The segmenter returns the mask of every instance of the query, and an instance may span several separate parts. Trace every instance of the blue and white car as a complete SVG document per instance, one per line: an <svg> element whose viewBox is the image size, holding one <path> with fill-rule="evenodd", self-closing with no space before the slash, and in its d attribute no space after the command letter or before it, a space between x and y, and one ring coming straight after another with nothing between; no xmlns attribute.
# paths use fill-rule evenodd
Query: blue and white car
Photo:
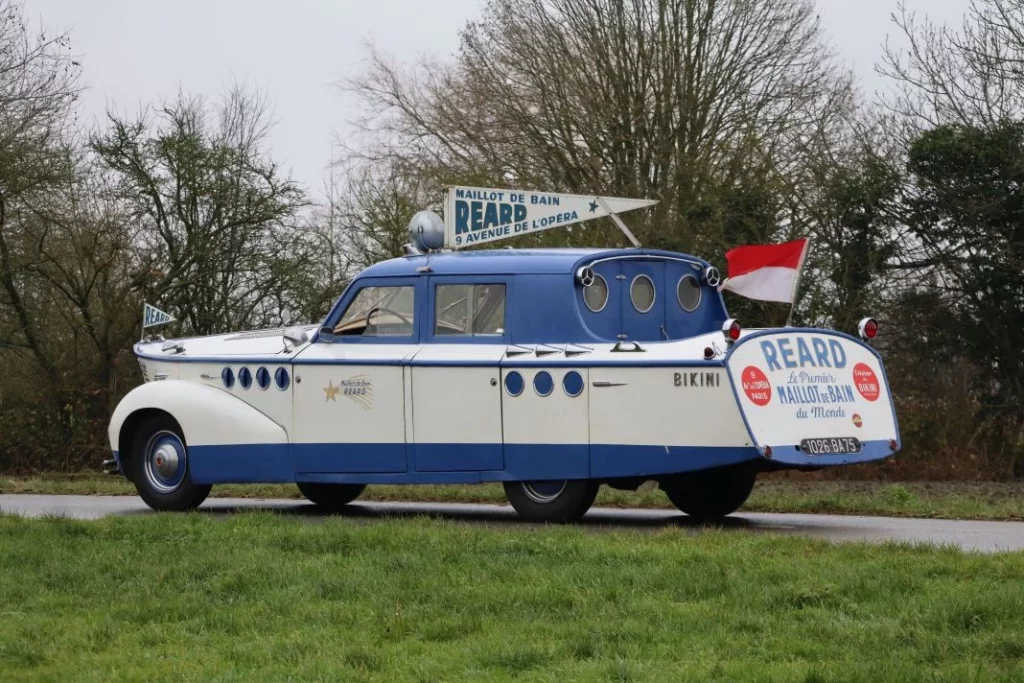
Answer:
<svg viewBox="0 0 1024 683"><path fill-rule="evenodd" d="M730 317L718 288L718 272L703 259L679 253L641 249L502 250L413 254L376 264L355 278L320 325L136 344L135 350L146 380L119 403L108 426L115 467L136 486L143 500L158 511L198 507L216 483L294 483L311 502L334 509L352 502L371 484L470 484L501 481L512 506L527 519L561 521L580 518L593 503L600 484L630 491L653 479L681 511L704 518L730 514L745 502L760 471L830 467L888 458L900 448L897 423L881 359L866 340L826 329L786 328L745 331Z"/></svg>

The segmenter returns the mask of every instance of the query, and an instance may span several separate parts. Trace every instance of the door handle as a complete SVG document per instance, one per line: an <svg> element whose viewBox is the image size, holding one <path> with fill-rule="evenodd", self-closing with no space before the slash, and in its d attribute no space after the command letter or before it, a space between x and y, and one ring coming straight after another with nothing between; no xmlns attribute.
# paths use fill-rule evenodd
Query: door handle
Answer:
<svg viewBox="0 0 1024 683"><path fill-rule="evenodd" d="M623 382L615 382L607 380L596 380L592 382L592 386L601 388L606 387L626 386L628 383Z"/></svg>

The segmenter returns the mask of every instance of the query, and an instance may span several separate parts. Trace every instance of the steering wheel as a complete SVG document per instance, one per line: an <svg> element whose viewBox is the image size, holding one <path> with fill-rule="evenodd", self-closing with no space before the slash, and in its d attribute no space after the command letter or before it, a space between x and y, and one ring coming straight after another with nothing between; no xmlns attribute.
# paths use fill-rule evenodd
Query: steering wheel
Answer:
<svg viewBox="0 0 1024 683"><path fill-rule="evenodd" d="M370 309L366 316L366 331L369 331L371 327L371 319L376 313L381 312L388 313L400 319L405 324L412 326L412 321L401 313L385 307L377 307Z"/></svg>

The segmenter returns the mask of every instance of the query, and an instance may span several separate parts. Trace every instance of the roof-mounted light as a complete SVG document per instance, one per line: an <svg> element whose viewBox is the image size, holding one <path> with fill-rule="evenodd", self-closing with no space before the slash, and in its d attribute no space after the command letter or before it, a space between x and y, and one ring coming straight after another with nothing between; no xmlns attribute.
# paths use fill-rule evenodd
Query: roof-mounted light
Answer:
<svg viewBox="0 0 1024 683"><path fill-rule="evenodd" d="M738 321L735 319L729 318L723 324L722 331L725 336L727 341L731 343L732 342L738 341L741 335L742 329Z"/></svg>
<svg viewBox="0 0 1024 683"><path fill-rule="evenodd" d="M869 317L861 320L858 325L858 333L861 338L867 341L869 341L875 338L878 332L879 327L877 321L874 319Z"/></svg>

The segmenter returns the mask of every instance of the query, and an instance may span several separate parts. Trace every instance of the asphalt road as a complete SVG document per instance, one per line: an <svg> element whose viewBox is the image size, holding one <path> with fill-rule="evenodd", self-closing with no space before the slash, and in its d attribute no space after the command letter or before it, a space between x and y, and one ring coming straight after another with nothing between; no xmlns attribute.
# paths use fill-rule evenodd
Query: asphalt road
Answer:
<svg viewBox="0 0 1024 683"><path fill-rule="evenodd" d="M939 519L906 519L895 517L862 517L843 515L816 515L739 512L713 526L719 528L802 536L836 542L853 541L926 543L955 546L964 550L987 552L1024 550L1024 522L958 521ZM304 501L230 498L207 499L200 511L215 516L222 516L245 510L267 510L312 520L334 516L363 521L392 517L429 516L481 524L527 526L509 506L448 503L354 503L344 512L331 515ZM0 495L0 511L33 517L54 516L94 519L111 515L150 515L155 513L137 498L124 496L40 496ZM584 527L599 529L618 528L650 530L675 526L697 533L709 526L694 521L681 513L668 510L625 510L613 508L593 508L582 521Z"/></svg>
<svg viewBox="0 0 1024 683"><path fill-rule="evenodd" d="M829 515L750 513L740 512L713 526L729 530L804 536L837 542L850 541L882 542L889 541L953 545L965 550L987 552L1024 550L1024 522L960 521ZM29 517L62 516L84 519L96 519L111 515L146 515L155 514L137 497L17 495L0 495L0 512L21 514ZM387 517L431 516L464 522L499 526L533 527L519 519L510 507L497 505L384 502L355 502L345 512L332 515L359 521L370 521ZM653 530L677 526L698 533L707 528L680 513L667 510L594 508L581 520L584 528ZM202 513L221 516L244 510L267 510L312 520L330 517L311 504L296 500L210 498L199 508Z"/></svg>

